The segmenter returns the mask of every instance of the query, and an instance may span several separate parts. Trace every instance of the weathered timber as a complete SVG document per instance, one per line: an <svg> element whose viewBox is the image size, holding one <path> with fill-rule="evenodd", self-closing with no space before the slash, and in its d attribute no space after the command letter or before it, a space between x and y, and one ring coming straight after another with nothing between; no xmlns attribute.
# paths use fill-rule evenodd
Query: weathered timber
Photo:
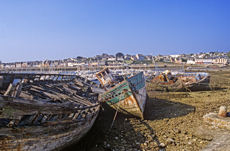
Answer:
<svg viewBox="0 0 230 151"><path fill-rule="evenodd" d="M12 82L11 84L10 82L9 86L4 94L4 96L7 96L8 95L11 90L12 92L13 86Z"/></svg>
<svg viewBox="0 0 230 151"><path fill-rule="evenodd" d="M22 88L22 83L19 83L16 89L15 97L18 97L20 95Z"/></svg>
<svg viewBox="0 0 230 151"><path fill-rule="evenodd" d="M206 90L210 90L210 74L203 72L185 73L180 73L173 75L170 71L166 70L157 76L152 78L151 82L153 87L155 90L166 91L175 91L173 92L180 91L191 91Z"/></svg>
<svg viewBox="0 0 230 151"><path fill-rule="evenodd" d="M134 75L124 79L123 81L116 81L115 79L108 68L106 68L96 74L97 77L101 84L105 89L106 91L101 94L100 96L100 100L108 105L114 109L124 114L133 116L138 117L142 119L144 119L144 113L146 100L147 96L146 91L146 85L144 77L143 72L138 73Z"/></svg>
<svg viewBox="0 0 230 151"><path fill-rule="evenodd" d="M47 74L26 74L0 73L0 81L2 78L0 89L0 146L0 150L15 150L19 151L30 150L38 151L42 150L46 151L62 149L80 140L89 130L92 126L98 114L100 108L100 104L95 97L90 95L92 92L90 88L92 83L81 77L75 75ZM88 82L81 87L75 84L75 79L80 79L80 81ZM71 85L72 89L67 86Z"/></svg>
<svg viewBox="0 0 230 151"><path fill-rule="evenodd" d="M33 95L30 94L26 92L22 91L19 95L18 97L30 100L33 100Z"/></svg>

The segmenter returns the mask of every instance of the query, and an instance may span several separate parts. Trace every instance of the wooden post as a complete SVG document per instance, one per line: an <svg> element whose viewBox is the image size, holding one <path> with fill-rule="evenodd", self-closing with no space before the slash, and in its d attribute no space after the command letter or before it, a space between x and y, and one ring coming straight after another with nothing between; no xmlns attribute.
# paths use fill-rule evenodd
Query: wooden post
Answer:
<svg viewBox="0 0 230 151"><path fill-rule="evenodd" d="M219 117L226 117L227 113L227 107L225 106L221 106L219 112Z"/></svg>

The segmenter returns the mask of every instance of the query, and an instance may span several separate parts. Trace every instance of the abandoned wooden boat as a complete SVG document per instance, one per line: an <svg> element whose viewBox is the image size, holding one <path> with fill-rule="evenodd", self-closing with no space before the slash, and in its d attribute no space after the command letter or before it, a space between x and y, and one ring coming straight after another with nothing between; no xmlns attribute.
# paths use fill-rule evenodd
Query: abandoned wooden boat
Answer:
<svg viewBox="0 0 230 151"><path fill-rule="evenodd" d="M174 75L169 71L167 70L161 73L157 76L152 79L151 82L156 90L165 91L193 91L206 90L211 88L210 85L210 74L203 72L185 73L179 73Z"/></svg>
<svg viewBox="0 0 230 151"><path fill-rule="evenodd" d="M142 118L143 120L143 115L145 107L146 99L146 88L145 79L143 73L144 72L141 72L127 78L126 77L120 81L114 78L108 68L105 68L96 74L96 75L102 86L105 90L100 96L101 103L102 102L104 102L114 109L124 114L130 115Z"/></svg>
<svg viewBox="0 0 230 151"><path fill-rule="evenodd" d="M18 74L0 73L0 150L21 151L41 151L60 150L78 141L90 130L98 114L100 106L97 95L92 94L90 87L93 83L86 81L80 77L75 75L47 74Z"/></svg>

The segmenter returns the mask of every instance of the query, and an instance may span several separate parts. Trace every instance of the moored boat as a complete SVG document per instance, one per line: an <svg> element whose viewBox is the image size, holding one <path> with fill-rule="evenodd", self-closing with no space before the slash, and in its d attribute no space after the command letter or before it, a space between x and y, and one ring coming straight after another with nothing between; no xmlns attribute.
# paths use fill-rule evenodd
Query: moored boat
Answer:
<svg viewBox="0 0 230 151"><path fill-rule="evenodd" d="M100 104L97 99L98 97L90 92L90 86L94 84L85 80L78 76L74 75L48 74L18 74L0 73L0 150L21 151L27 150L34 151L41 151L60 150L80 140L91 128L99 112Z"/></svg>
<svg viewBox="0 0 230 151"><path fill-rule="evenodd" d="M172 74L170 71L167 70L161 73L157 76L153 78L152 77L151 83L152 83L155 90L166 91L190 91L207 90L211 88L210 85L210 74L203 72L185 73Z"/></svg>
<svg viewBox="0 0 230 151"><path fill-rule="evenodd" d="M122 113L128 115L139 117L143 119L145 117L143 116L145 107L147 93L146 95L146 88L145 79L142 71L129 77L125 77L125 78L121 80L115 79L107 67L96 74L97 77L103 87L106 91L101 94L100 96L100 100L108 105L114 109L117 110Z"/></svg>

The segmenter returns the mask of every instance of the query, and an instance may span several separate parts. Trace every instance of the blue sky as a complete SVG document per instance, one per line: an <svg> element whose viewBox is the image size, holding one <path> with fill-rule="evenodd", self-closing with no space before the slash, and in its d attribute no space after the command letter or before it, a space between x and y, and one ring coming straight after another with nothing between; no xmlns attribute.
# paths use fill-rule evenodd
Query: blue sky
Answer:
<svg viewBox="0 0 230 151"><path fill-rule="evenodd" d="M230 0L70 0L66 1L62 0L0 0L0 60L4 62L30 61L50 59L52 60L70 58L81 56L88 57L103 53L112 54L119 52L126 54L142 54L147 55L151 54L156 55L160 54L165 55L217 51L222 52L226 52L230 51Z"/></svg>

